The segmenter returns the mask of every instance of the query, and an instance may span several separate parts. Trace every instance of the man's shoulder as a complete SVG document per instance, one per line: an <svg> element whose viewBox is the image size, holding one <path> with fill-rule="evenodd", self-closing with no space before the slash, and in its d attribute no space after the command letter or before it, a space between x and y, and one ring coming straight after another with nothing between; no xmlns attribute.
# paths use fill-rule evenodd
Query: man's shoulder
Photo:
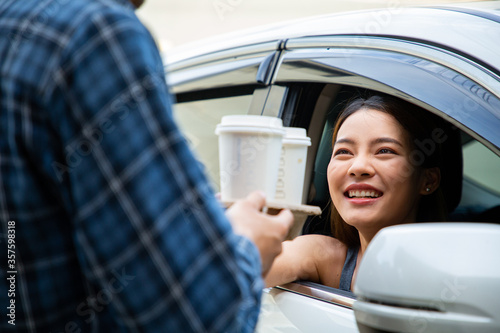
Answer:
<svg viewBox="0 0 500 333"><path fill-rule="evenodd" d="M30 23L40 23L47 18L70 17L76 11L84 15L106 11L106 12L129 15L134 15L133 5L127 0L47 0L43 1L35 0L25 0L21 1L15 0L5 0L0 7L3 10L0 12L8 12L13 17L18 16L14 14L22 15L27 20L33 21Z"/></svg>
<svg viewBox="0 0 500 333"><path fill-rule="evenodd" d="M132 6L128 0L48 0L44 1L34 0L25 0L21 1L13 0L6 0L7 2L3 4L5 11L1 10L0 18L9 19L12 25L17 21L24 30L29 30L33 34L44 31L48 28L51 31L57 31L61 33L67 32L86 25L94 21L95 17L120 18L128 18L129 20L139 22L135 14Z"/></svg>
<svg viewBox="0 0 500 333"><path fill-rule="evenodd" d="M64 11L69 11L73 13L78 13L83 16L92 16L98 14L103 15L113 15L129 17L135 17L135 13L131 5L128 0L50 0L51 6L60 10L60 17L64 17L69 15L64 15Z"/></svg>
<svg viewBox="0 0 500 333"><path fill-rule="evenodd" d="M20 82L29 86L39 89L38 93L46 97L54 91L55 76L62 77L68 73L90 55L94 59L101 56L111 48L116 49L126 43L133 44L128 39L135 37L134 41L148 39L149 35L147 30L136 16L132 6L127 0L1 0L0 4L0 28L4 33L4 38L0 38L0 53L6 54L2 60L5 65L4 69L9 72L12 77L20 78ZM131 50L133 45L126 44L127 50ZM101 67L106 68L104 62Z"/></svg>
<svg viewBox="0 0 500 333"><path fill-rule="evenodd" d="M94 22L98 17L107 19L113 21L117 19L125 19L139 23L139 21L135 15L134 11L130 7L119 4L116 0L51 0L51 5L46 9L54 12L54 17L55 22L59 21L62 25L78 27L83 27Z"/></svg>

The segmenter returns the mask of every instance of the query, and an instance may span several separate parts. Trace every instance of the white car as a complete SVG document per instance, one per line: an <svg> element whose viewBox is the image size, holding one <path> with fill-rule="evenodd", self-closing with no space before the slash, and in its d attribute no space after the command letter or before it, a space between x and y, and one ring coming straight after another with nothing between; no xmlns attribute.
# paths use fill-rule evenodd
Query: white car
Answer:
<svg viewBox="0 0 500 333"><path fill-rule="evenodd" d="M448 6L402 8L396 5L384 9L326 15L229 35L178 49L169 50L165 58L168 82L176 99L174 111L177 120L217 190L219 185L218 147L215 129L222 116L232 114L249 114L279 117L285 126L305 127L312 143L308 151L303 203L325 208L329 198L325 173L331 152L331 129L340 105L358 88L387 93L414 103L439 116L456 128L454 140L461 140L461 149L447 149L447 164L443 172L443 183L450 208L449 220L458 223L430 223L391 227L382 230L371 243L362 260L353 294L306 281L298 281L264 291L262 309L257 332L500 332L500 196L500 2L491 1ZM296 222L298 233L329 233L326 209L323 215Z"/></svg>

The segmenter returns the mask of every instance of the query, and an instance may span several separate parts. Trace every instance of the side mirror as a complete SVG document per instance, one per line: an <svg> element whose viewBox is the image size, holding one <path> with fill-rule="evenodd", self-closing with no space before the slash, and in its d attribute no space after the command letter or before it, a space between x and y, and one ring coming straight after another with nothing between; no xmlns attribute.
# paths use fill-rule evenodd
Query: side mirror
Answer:
<svg viewBox="0 0 500 333"><path fill-rule="evenodd" d="M353 306L358 327L361 333L374 332L476 332L500 332L500 225L471 223L422 223L388 227L380 231L374 238L368 247L360 265L354 289L358 299Z"/></svg>

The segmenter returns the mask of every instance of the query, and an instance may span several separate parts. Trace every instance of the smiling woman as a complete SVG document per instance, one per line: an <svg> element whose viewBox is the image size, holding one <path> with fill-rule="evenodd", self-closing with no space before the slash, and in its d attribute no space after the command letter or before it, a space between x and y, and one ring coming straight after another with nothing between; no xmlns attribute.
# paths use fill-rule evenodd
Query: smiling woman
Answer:
<svg viewBox="0 0 500 333"><path fill-rule="evenodd" d="M445 141L445 136L436 137L436 131L443 131L444 124L438 125L438 120L432 120L429 113L407 102L387 96L373 96L366 99L360 98L350 103L338 118L333 137L333 153L328 172L328 178L331 197L335 205L332 206L332 228L335 237L350 247L360 247L363 252L371 239L382 227L416 221L443 221L445 217L445 205L440 184L442 159L441 154L441 143ZM377 198L359 197L356 190L364 190L377 192ZM378 207L387 204L385 210ZM433 149L428 148L431 141Z"/></svg>
<svg viewBox="0 0 500 333"><path fill-rule="evenodd" d="M357 265L372 238L384 227L420 221L444 221L446 207L440 184L442 162L441 143L445 141L444 125L436 120L427 112L409 103L396 98L379 94L353 100L339 115L333 133L333 151L327 172L327 176L332 206L331 220L333 237L321 235L303 235L285 243L282 254L277 258L266 280L267 286L273 286L299 279L322 283L328 286L349 291L356 275Z"/></svg>

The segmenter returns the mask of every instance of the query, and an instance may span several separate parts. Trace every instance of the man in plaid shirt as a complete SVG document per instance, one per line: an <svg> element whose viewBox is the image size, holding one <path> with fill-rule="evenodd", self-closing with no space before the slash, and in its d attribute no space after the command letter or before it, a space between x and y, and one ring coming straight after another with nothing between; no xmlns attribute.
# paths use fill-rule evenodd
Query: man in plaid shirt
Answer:
<svg viewBox="0 0 500 333"><path fill-rule="evenodd" d="M3 0L0 4L0 254L0 263L0 332L39 332L248 332L253 330L257 319L264 276L281 248L281 243L292 221L289 210L273 217L260 213L266 199L257 192L236 204L224 215L203 174L172 119L171 104L158 51L151 36L135 16L133 6L142 1L116 0Z"/></svg>

